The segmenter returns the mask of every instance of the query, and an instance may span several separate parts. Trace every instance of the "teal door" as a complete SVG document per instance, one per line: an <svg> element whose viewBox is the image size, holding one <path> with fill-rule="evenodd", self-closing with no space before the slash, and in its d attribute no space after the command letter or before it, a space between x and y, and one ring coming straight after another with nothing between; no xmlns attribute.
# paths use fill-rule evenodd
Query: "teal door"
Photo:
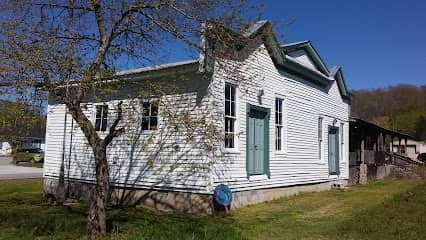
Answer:
<svg viewBox="0 0 426 240"><path fill-rule="evenodd" d="M256 107L251 106L248 113L247 122L247 170L249 175L267 174L268 168L269 145L268 136L269 129L268 124L268 120L269 112Z"/></svg>
<svg viewBox="0 0 426 240"><path fill-rule="evenodd" d="M336 127L329 126L328 133L328 157L329 173L338 175L340 174L339 169L339 129Z"/></svg>

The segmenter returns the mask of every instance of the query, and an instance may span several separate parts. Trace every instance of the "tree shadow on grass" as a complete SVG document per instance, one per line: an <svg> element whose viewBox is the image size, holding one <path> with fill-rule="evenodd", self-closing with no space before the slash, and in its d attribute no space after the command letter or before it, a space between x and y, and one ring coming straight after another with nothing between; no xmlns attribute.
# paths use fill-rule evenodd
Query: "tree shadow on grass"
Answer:
<svg viewBox="0 0 426 240"><path fill-rule="evenodd" d="M22 184L16 192L12 189L3 192L0 196L0 239L86 239L86 231L88 203L83 201L78 204L73 204L66 206L53 206L43 203L41 189L37 190L30 186L31 191L26 191ZM245 239L243 235L239 230L228 224L220 217L195 217L186 215L182 215L163 213L146 209L130 208L114 209L109 209L108 220L109 229L108 238L113 239L235 239ZM29 185L40 184L40 182L22 183Z"/></svg>

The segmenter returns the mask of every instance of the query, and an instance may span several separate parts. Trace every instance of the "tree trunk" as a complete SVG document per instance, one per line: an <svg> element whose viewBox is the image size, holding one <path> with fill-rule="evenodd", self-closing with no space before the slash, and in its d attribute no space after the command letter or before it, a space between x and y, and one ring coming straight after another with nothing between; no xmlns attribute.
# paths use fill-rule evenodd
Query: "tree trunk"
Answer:
<svg viewBox="0 0 426 240"><path fill-rule="evenodd" d="M107 229L106 228L106 211L107 199L109 188L109 173L106 154L106 145L105 147L102 141L92 147L93 149L96 165L96 185L94 194L92 197L88 217L88 222L87 226L88 234L92 239L102 239L105 237Z"/></svg>
<svg viewBox="0 0 426 240"><path fill-rule="evenodd" d="M87 229L89 235L91 239L103 239L106 234L106 209L108 198L110 182L109 181L109 171L106 153L107 146L118 134L123 132L125 128L115 129L122 117L121 101L117 106L117 117L110 128L107 136L102 140L98 135L93 125L83 112L79 102L75 101L76 102L68 102L67 105L74 119L79 125L89 143L92 148L94 155L96 175L96 181L95 190L91 197L91 204L89 209Z"/></svg>

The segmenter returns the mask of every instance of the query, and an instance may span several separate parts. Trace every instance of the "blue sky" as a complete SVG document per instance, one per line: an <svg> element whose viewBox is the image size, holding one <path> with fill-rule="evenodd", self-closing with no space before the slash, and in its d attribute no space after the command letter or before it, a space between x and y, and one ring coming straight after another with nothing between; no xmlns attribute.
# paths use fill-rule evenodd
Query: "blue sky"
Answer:
<svg viewBox="0 0 426 240"><path fill-rule="evenodd" d="M266 1L265 12L265 18L273 20L278 19L284 21L294 18L296 22L283 29L277 29L286 36L286 41L290 42L310 39L328 66L337 65L342 66L348 86L352 89L369 89L398 84L426 85L426 0L399 0L395 1L383 0L359 0L355 1L335 0L275 1Z"/></svg>
<svg viewBox="0 0 426 240"><path fill-rule="evenodd" d="M265 0L264 19L283 23L295 18L295 20L291 25L284 27L277 27L275 32L286 37L280 39L281 42L292 42L304 40L311 40L313 44L325 62L329 66L339 65L343 67L343 71L349 89L365 89L382 88L397 84L426 85L426 0L358 0L354 1L344 0L306 0L302 1L274 0ZM169 61L188 59L188 56L179 55L184 51L175 50L171 55Z"/></svg>

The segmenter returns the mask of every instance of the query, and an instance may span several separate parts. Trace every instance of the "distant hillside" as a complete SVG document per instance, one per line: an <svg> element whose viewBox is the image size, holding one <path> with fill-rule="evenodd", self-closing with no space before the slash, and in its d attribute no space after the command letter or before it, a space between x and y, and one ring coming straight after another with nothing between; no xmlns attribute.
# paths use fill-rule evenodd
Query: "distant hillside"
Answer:
<svg viewBox="0 0 426 240"><path fill-rule="evenodd" d="M352 116L367 120L389 129L395 130L412 135L422 140L426 140L426 85L419 87L408 85L399 85L381 89L352 91L353 95L352 102Z"/></svg>

